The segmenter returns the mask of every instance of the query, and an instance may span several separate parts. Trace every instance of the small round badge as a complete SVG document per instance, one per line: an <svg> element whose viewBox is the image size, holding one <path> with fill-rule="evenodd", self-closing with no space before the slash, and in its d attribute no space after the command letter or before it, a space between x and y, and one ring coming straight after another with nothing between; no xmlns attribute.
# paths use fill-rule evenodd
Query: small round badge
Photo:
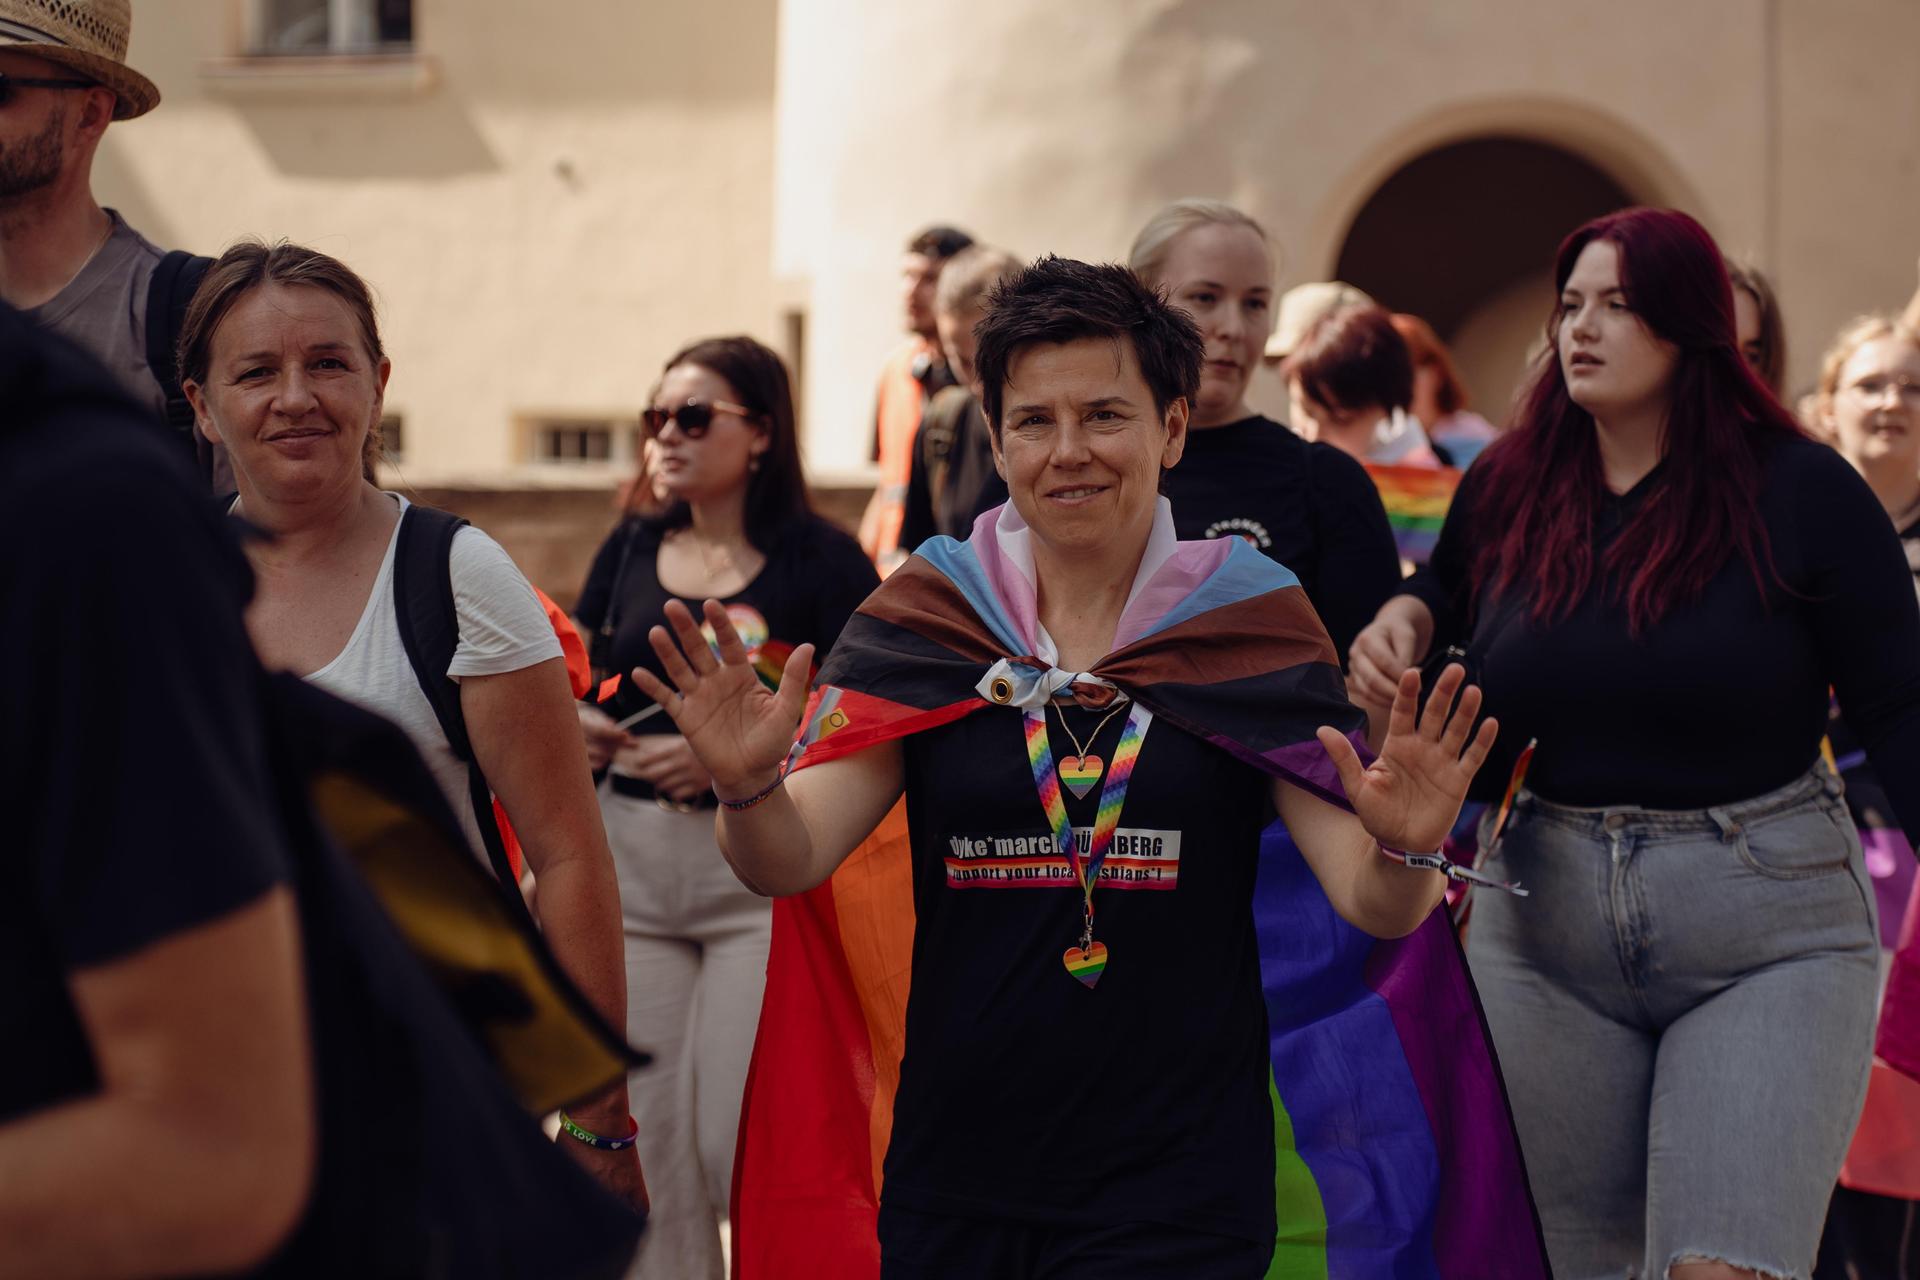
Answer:
<svg viewBox="0 0 1920 1280"><path fill-rule="evenodd" d="M993 678L988 690L993 701L1000 704L1008 704L1012 699L1014 690L1012 683L1006 676Z"/></svg>

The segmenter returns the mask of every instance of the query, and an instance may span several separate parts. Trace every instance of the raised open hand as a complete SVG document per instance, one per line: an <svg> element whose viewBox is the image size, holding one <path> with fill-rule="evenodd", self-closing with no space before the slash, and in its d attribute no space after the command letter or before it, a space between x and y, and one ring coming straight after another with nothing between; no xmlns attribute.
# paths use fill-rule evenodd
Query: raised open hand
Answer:
<svg viewBox="0 0 1920 1280"><path fill-rule="evenodd" d="M1458 814L1470 782L1487 757L1497 734L1497 722L1489 717L1469 742L1468 737L1482 700L1478 686L1465 686L1465 668L1451 663L1438 680L1423 715L1419 713L1420 672L1410 668L1401 675L1392 704L1387 736L1376 761L1363 768L1349 740L1330 727L1319 728L1318 737L1336 766L1350 803L1365 828L1383 847L1428 854L1439 850Z"/></svg>
<svg viewBox="0 0 1920 1280"><path fill-rule="evenodd" d="M722 606L710 598L702 608L719 650L717 658L689 610L677 600L665 605L667 627L653 626L648 637L672 686L640 667L631 676L642 691L662 704L713 781L716 793L723 799L737 799L752 794L772 781L790 750L807 696L813 645L799 645L786 662L778 692L770 692L757 676L744 646Z"/></svg>

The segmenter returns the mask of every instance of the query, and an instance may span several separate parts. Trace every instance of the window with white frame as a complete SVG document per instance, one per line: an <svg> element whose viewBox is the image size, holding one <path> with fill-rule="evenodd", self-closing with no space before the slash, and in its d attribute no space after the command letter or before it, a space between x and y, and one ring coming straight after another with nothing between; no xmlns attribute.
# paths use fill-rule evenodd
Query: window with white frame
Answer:
<svg viewBox="0 0 1920 1280"><path fill-rule="evenodd" d="M249 0L249 51L257 55L325 56L410 52L413 42L413 0Z"/></svg>

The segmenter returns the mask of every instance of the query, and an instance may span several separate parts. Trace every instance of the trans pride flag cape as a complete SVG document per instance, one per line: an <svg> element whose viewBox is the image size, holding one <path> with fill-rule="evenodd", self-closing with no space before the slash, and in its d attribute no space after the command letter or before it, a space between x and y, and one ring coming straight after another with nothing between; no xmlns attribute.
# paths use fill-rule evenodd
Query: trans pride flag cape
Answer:
<svg viewBox="0 0 1920 1280"><path fill-rule="evenodd" d="M1474 991L1443 908L1404 940L1380 942L1342 921L1278 823L1263 835L1254 902L1270 1031L1279 1235L1269 1276L1303 1280L1533 1280L1550 1275L1501 1082ZM741 1280L876 1277L879 1263L875 1224L903 1039L913 922L907 829L899 807L824 886L776 903L768 982L742 1116L732 1211L734 1274ZM1336 773L1313 734L1320 723L1361 731L1324 631L1294 576L1235 539L1177 543L1164 502L1110 655L1085 676L1115 684L1163 718L1272 774L1344 805ZM1067 681L1037 620L1028 532L1009 506L982 515L967 543L936 537L887 579L846 625L822 673L795 750L802 768L954 720L989 705L995 677L1008 680L1011 703L1045 698Z"/></svg>

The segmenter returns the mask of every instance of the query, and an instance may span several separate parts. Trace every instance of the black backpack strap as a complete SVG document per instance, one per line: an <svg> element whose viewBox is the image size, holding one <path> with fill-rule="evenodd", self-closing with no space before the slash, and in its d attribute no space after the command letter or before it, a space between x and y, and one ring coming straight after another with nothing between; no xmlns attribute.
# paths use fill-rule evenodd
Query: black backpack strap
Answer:
<svg viewBox="0 0 1920 1280"><path fill-rule="evenodd" d="M460 701L460 685L447 674L459 642L459 623L449 562L454 538L467 520L447 512L413 503L402 514L396 542L393 576L395 613L402 644L415 675L456 757L467 764L470 803L495 875L524 913L525 907L493 812L492 793L474 755Z"/></svg>
<svg viewBox="0 0 1920 1280"><path fill-rule="evenodd" d="M167 253L156 267L150 281L145 320L146 358L150 371L165 395L165 416L167 424L190 448L194 447L194 413L182 390L177 361L177 344L188 306L213 259L178 250Z"/></svg>

